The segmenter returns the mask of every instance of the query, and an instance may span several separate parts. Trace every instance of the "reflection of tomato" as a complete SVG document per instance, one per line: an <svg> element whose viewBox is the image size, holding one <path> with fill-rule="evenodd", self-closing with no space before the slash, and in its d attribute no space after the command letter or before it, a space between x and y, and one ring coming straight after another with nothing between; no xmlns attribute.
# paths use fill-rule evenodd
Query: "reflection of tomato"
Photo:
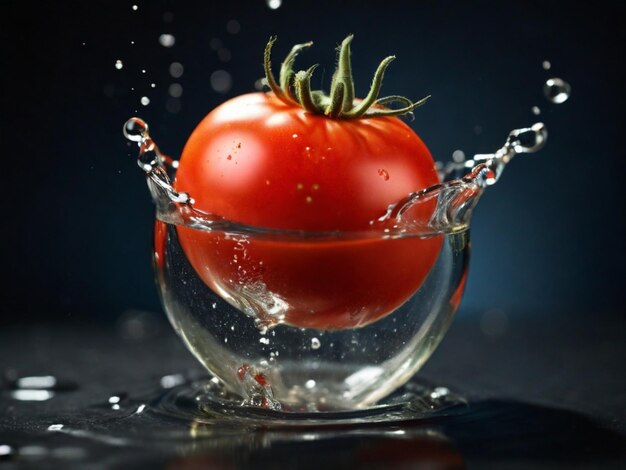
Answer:
<svg viewBox="0 0 626 470"><path fill-rule="evenodd" d="M175 183L177 190L191 193L197 209L221 216L232 221L257 227L314 231L371 231L370 223L384 214L388 206L412 192L437 183L438 179L429 151L416 134L398 118L389 116L358 119L338 119L310 113L293 103L281 101L273 94L254 93L237 97L223 104L206 116L189 138L182 155ZM297 326L330 329L364 325L388 314L403 303L420 286L434 264L441 246L441 237L387 240L381 239L342 241L265 241L236 237L178 227L179 240L193 267L208 285L226 298L239 296L243 288L257 295L270 294L281 300L287 323ZM422 217L430 217L435 202L423 204Z"/></svg>

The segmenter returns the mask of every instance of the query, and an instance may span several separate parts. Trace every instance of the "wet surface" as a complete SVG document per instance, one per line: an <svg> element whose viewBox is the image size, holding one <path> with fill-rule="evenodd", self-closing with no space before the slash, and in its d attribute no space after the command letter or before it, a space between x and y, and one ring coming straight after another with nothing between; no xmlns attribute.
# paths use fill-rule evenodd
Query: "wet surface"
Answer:
<svg viewBox="0 0 626 470"><path fill-rule="evenodd" d="M624 345L618 341L624 325L598 320L591 328L578 321L545 330L540 317L509 316L505 323L496 314L459 317L447 338L424 370L420 379L463 393L470 401L415 420L335 426L271 426L206 419L196 419L165 412L157 397L172 396L189 382L206 376L168 326L146 312L128 314L126 320L149 322L141 335L128 335L124 325L117 328L72 325L11 327L0 332L0 465L4 468L72 468L88 466L128 468L304 468L361 466L368 468L410 467L447 468L475 467L516 468L533 465L545 468L619 468L624 464L625 396L620 364L624 357ZM22 400L14 395L19 389L53 394L47 400ZM585 338L587 348L578 347Z"/></svg>

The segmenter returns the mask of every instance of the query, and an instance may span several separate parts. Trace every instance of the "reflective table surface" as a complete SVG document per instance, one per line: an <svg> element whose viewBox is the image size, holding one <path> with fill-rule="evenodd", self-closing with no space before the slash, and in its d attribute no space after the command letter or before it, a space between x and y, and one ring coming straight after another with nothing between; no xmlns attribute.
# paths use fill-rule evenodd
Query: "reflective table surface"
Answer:
<svg viewBox="0 0 626 470"><path fill-rule="evenodd" d="M500 311L461 313L442 344L415 380L447 388L467 399L467 405L456 405L423 419L344 426L267 427L182 420L157 411L159 398L190 381L205 379L206 375L158 313L127 311L116 325L73 323L2 327L0 336L0 468L250 468L528 468L625 468L624 437L626 418L625 380L621 366L625 360L624 323L619 315L597 316L592 325L586 316L572 316L567 322L545 321L545 315L511 315Z"/></svg>

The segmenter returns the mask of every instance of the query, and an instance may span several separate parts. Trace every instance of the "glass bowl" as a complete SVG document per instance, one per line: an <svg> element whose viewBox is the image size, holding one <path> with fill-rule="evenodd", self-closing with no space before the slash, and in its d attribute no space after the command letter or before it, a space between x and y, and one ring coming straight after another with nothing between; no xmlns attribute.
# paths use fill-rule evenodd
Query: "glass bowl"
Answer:
<svg viewBox="0 0 626 470"><path fill-rule="evenodd" d="M316 232L268 229L241 225L193 208L193 194L175 192L170 182L177 162L159 152L144 122L134 117L124 127L125 136L139 144L139 165L146 173L149 188L156 205L154 264L160 293L168 318L190 351L229 391L241 397L243 405L290 412L331 412L367 409L408 381L423 365L441 341L459 305L466 281L469 253L469 223L474 206L485 188L495 182L513 155L539 150L547 135L542 124L512 132L504 147L493 154L475 156L473 160L457 163L442 173L442 183L409 195L395 203L364 232ZM456 179L449 178L461 170L468 173Z"/></svg>

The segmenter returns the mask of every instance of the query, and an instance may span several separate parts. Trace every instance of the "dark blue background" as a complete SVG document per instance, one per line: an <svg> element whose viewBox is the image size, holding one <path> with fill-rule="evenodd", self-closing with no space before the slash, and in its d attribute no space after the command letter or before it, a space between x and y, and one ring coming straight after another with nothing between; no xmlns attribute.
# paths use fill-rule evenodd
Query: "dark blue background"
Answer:
<svg viewBox="0 0 626 470"><path fill-rule="evenodd" d="M1 7L0 47L2 51L0 131L3 181L1 322L24 321L113 319L128 309L160 311L150 265L153 208L132 148L120 134L125 119L136 114L149 121L153 135L164 151L177 156L191 130L208 111L230 97L252 90L262 73L261 55L269 35L278 34L277 61L294 43L315 40L315 47L301 57L301 67L320 62L316 85L326 84L332 71L335 46L349 33L354 33L353 58L358 93L364 94L378 61L388 54L398 55L384 82L383 94L403 94L415 99L431 93L434 98L417 112L412 126L441 161L460 148L468 154L495 151L511 129L545 121L550 134L548 145L539 154L518 157L497 185L488 191L476 210L472 228L473 258L461 314L499 310L510 316L537 314L565 319L568 314L623 315L624 298L624 82L624 1L597 1L581 7L566 1L411 1L368 2L287 0L275 11L260 0L219 2L84 2L73 4L11 1ZM542 95L542 83L555 75L572 84L572 97L562 105L551 105ZM211 90L210 74L219 68L232 74L233 87L224 95ZM168 86L175 81L183 86L180 112L167 112ZM232 56L224 63L209 44L217 37ZM167 69L174 60L185 65L183 76L173 80ZM157 43L161 33L173 33L177 43L170 49ZM237 35L227 32L227 21L235 19L241 26ZM145 108L139 101L145 94L152 101ZM122 71L113 67L117 58L125 62ZM541 107L540 117L531 114L531 106ZM551 71L542 69L543 60L551 61Z"/></svg>

